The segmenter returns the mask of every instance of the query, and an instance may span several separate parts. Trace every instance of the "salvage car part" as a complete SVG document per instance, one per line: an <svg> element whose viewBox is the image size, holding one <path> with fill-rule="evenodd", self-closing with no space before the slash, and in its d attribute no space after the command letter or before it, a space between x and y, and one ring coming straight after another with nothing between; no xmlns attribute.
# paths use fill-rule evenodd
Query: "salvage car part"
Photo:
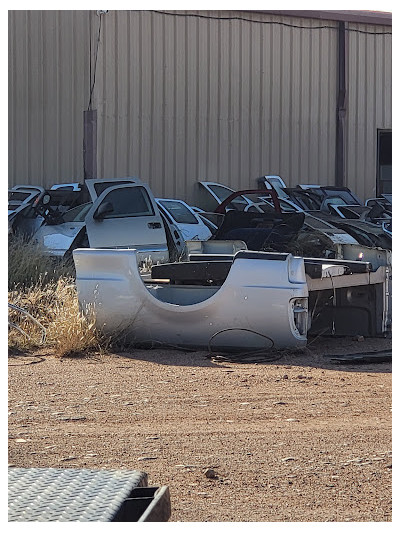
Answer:
<svg viewBox="0 0 400 533"><path fill-rule="evenodd" d="M15 213L16 209L26 205L32 203L39 193L40 192L35 190L29 189L24 189L22 188L17 190L9 189L8 194L8 215Z"/></svg>
<svg viewBox="0 0 400 533"><path fill-rule="evenodd" d="M94 201L79 205L61 215L58 224L43 224L34 234L33 241L39 245L47 255L64 258L79 246L86 246L108 248L120 247L137 249L139 261L143 261L150 258L153 262L170 260L178 258L184 251L185 243L179 229L165 221L148 186L139 180L127 180L125 184L110 186L110 180L92 180L91 187L93 194L102 190L99 196ZM53 191L54 195L62 191ZM80 194L74 191L69 194Z"/></svg>
<svg viewBox="0 0 400 533"><path fill-rule="evenodd" d="M353 335L359 334L369 336L383 335L390 331L391 323L389 300L390 269L387 265L375 266L366 261L295 257L290 254L243 251L231 255L223 242L223 254L190 254L189 261L156 265L152 267L151 279L140 276L135 265L135 250L74 250L80 307L88 314L94 314L97 326L104 332L131 342L155 346L160 344L184 348L208 348L212 342L214 350L265 350L273 348L293 348L305 346L308 329L310 334Z"/></svg>
<svg viewBox="0 0 400 533"><path fill-rule="evenodd" d="M156 280L152 283L143 281L136 266L136 252L132 250L114 250L78 249L73 252L76 270L76 280L81 308L88 313L94 313L97 326L106 333L123 335L128 340L152 345L163 344L182 347L206 348L212 338L213 348L222 350L301 347L307 342L307 298L308 294L302 258L295 258L289 254L272 254L260 252L238 252L233 260L228 263L189 265L189 268L212 278L219 275L226 277L221 285L214 283L173 285ZM184 269L185 263L175 263L173 267Z"/></svg>
<svg viewBox="0 0 400 533"><path fill-rule="evenodd" d="M199 197L197 202L198 206L206 211L213 211L229 196L236 191L225 185L219 183L208 181L198 181L198 191ZM251 199L247 198L244 193L243 194L239 194L226 206L227 210L232 209L242 211L247 207L251 206L255 203Z"/></svg>

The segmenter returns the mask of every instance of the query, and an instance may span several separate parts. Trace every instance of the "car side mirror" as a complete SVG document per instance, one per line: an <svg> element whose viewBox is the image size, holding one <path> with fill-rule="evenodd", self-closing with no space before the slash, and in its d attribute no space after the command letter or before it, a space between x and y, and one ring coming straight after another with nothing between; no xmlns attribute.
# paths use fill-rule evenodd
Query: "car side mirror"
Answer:
<svg viewBox="0 0 400 533"><path fill-rule="evenodd" d="M94 213L93 218L97 220L101 220L105 218L106 215L111 213L114 211L113 206L111 202L103 202Z"/></svg>

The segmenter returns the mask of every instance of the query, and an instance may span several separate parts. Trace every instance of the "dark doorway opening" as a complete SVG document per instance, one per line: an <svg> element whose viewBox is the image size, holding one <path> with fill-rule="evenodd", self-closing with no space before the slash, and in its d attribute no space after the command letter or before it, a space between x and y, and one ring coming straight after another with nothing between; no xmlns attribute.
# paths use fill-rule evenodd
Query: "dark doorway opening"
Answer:
<svg viewBox="0 0 400 533"><path fill-rule="evenodd" d="M384 130L378 130L378 142L377 165L377 196L384 194L392 194L392 131Z"/></svg>

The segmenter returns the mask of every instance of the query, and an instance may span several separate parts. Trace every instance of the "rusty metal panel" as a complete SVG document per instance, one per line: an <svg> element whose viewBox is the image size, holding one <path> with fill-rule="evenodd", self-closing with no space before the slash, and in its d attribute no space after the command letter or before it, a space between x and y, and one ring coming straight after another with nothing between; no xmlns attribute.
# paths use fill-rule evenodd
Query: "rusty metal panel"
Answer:
<svg viewBox="0 0 400 533"><path fill-rule="evenodd" d="M392 90L391 79L392 45L391 28L384 26L375 26L360 24L349 25L348 38L349 61L348 74L348 120L347 143L347 186L362 198L374 196L376 192L377 142L377 129L392 129Z"/></svg>
<svg viewBox="0 0 400 533"><path fill-rule="evenodd" d="M85 11L22 11L9 11L9 184L24 183L35 183L47 186L58 181L76 180L83 177L82 151L83 135L83 112L88 91L89 33L89 13Z"/></svg>

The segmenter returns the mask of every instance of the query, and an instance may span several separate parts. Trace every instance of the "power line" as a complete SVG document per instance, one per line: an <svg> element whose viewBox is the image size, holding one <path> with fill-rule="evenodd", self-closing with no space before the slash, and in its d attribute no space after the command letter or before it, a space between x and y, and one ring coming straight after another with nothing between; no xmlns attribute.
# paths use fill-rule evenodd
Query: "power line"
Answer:
<svg viewBox="0 0 400 533"><path fill-rule="evenodd" d="M189 17L221 21L230 21L235 20L248 22L257 24L270 25L276 25L291 28L313 30L327 29L338 30L337 26L324 25L314 26L312 27L275 21L265 21L252 19L244 17L232 16L215 16L199 14L178 13L166 12L168 11L150 10L154 13L170 16L189 18ZM352 28L345 28L346 32L351 32L372 35L392 35L392 32L375 32Z"/></svg>
<svg viewBox="0 0 400 533"><path fill-rule="evenodd" d="M91 42L91 38L90 41L90 75L91 83L89 99L88 110L90 110L92 105L92 98L94 90L96 79L97 63L99 47L100 42L102 15L105 13L98 13L99 19L99 24L97 41L95 58L93 76L93 80L92 77L92 63Z"/></svg>

